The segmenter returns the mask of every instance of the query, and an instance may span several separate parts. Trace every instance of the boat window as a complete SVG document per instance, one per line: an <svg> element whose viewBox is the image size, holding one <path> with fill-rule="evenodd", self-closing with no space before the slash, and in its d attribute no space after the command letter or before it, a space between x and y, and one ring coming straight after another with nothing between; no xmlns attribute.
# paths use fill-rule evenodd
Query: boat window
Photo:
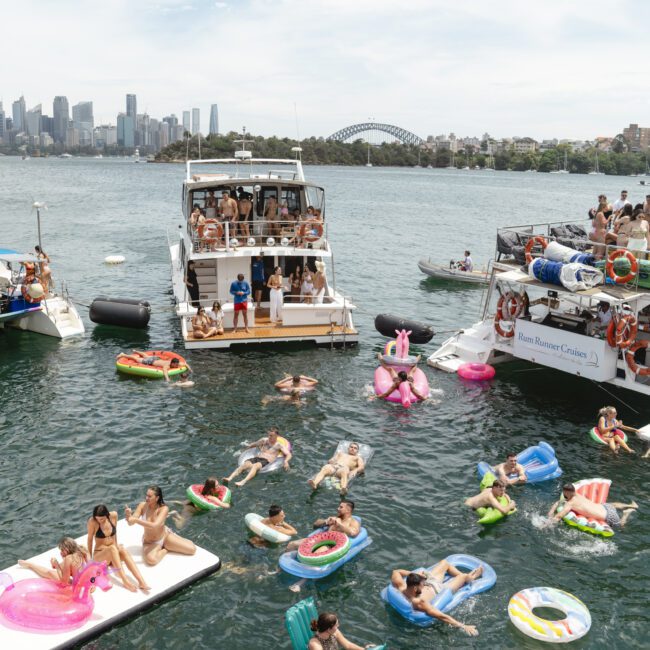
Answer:
<svg viewBox="0 0 650 650"><path fill-rule="evenodd" d="M277 201L278 197L278 190L277 186L262 186L260 190L257 195L256 202L256 214L261 218L264 214L265 206L269 198L274 197Z"/></svg>
<svg viewBox="0 0 650 650"><path fill-rule="evenodd" d="M303 212L300 202L300 193L298 187L282 187L281 190L280 206L286 201L289 212L293 212L297 208Z"/></svg>
<svg viewBox="0 0 650 650"><path fill-rule="evenodd" d="M312 206L317 209L324 210L324 194L323 189L311 186L306 186L305 191L307 200L307 204Z"/></svg>

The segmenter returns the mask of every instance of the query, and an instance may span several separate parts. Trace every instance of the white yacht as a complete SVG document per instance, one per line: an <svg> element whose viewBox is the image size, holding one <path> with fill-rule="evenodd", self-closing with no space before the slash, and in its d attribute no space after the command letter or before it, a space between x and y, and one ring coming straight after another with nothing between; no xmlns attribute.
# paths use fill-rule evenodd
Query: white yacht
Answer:
<svg viewBox="0 0 650 650"><path fill-rule="evenodd" d="M358 333L353 324L352 313L355 307L347 297L337 289L333 254L329 244L324 189L305 180L300 159L255 159L250 151L242 149L232 159L187 160L182 199L183 223L170 246L173 291L185 347L194 349L223 348L245 344L270 344L300 341L333 346L355 345L358 341ZM241 272L252 287L252 265L260 256L267 281L276 266L281 266L285 284L299 266L302 272L308 267L312 275L323 262L326 276L324 291L320 296L312 296L308 286L297 292L286 285L280 322L270 322L269 288L264 287L260 309L249 296L247 312L250 332L245 331L241 315L236 332L233 328L234 306L230 286ZM184 280L190 262L194 262L198 283L200 305L210 311L214 301L220 301L224 314L224 334L203 338L194 338L191 320L197 311ZM249 221L236 223L225 220L209 198L212 192L218 203L224 192L239 199L246 197L252 204ZM192 224L191 213L196 205L205 212L205 224ZM320 218L306 217L309 206L320 212ZM214 168L224 168L223 172L214 174Z"/></svg>
<svg viewBox="0 0 650 650"><path fill-rule="evenodd" d="M0 249L0 328L7 326L63 339L83 335L85 330L83 323L76 309L67 295L66 284L60 281L61 291L59 295L42 283L39 277L39 268L41 261L31 254L23 254L11 249Z"/></svg>
<svg viewBox="0 0 650 650"><path fill-rule="evenodd" d="M141 162L139 151L139 150L140 149L136 148L133 155L134 161L134 162L139 163Z"/></svg>
<svg viewBox="0 0 650 650"><path fill-rule="evenodd" d="M593 286L570 290L571 282L560 285L543 282L533 277L521 265L525 251L529 256L538 244L545 249L554 241L572 247L569 260L592 246L573 224L539 224L503 228L498 231L497 255L510 252L517 259L493 261L489 284L483 297L481 320L448 338L428 359L429 365L448 372L456 372L461 363L472 362L495 364L517 359L526 360L578 376L650 395L650 262L636 259L630 251L607 246L608 261L595 264L603 273ZM608 304L612 323L605 329L598 327L597 311L604 308L603 302ZM613 263L620 257L628 258L627 269L622 271ZM510 251L502 247L509 241Z"/></svg>

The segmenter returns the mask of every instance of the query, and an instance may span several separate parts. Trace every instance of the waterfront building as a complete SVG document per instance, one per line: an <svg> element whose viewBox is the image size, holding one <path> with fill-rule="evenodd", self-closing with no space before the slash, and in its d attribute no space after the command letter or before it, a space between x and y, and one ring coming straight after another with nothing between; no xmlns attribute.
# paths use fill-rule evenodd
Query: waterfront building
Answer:
<svg viewBox="0 0 650 650"><path fill-rule="evenodd" d="M125 134L125 141L132 142L130 145L126 144L123 146L137 146L141 143L138 142L137 125L137 99L135 94L126 94L126 116L131 119L125 122L125 128L131 129L131 134Z"/></svg>
<svg viewBox="0 0 650 650"><path fill-rule="evenodd" d="M631 123L629 126L623 129L623 136L628 144L630 151L642 151L650 148L650 128L639 127L639 125Z"/></svg>
<svg viewBox="0 0 650 650"><path fill-rule="evenodd" d="M117 144L122 147L129 148L133 148L135 145L134 139L135 129L135 122L133 117L129 116L124 113L120 113L117 117Z"/></svg>
<svg viewBox="0 0 650 650"><path fill-rule="evenodd" d="M539 147L539 143L535 140L529 137L525 137L514 140L514 149L516 153L533 153L537 151Z"/></svg>
<svg viewBox="0 0 650 650"><path fill-rule="evenodd" d="M41 104L39 104L26 112L24 129L28 135L38 137L41 131L41 124L42 108Z"/></svg>
<svg viewBox="0 0 650 650"><path fill-rule="evenodd" d="M3 141L4 139L6 128L5 111L4 113L3 104L1 100L0 103L0 141Z"/></svg>
<svg viewBox="0 0 650 650"><path fill-rule="evenodd" d="M209 134L213 134L217 135L219 133L218 116L218 104L212 104L211 107L209 126Z"/></svg>
<svg viewBox="0 0 650 650"><path fill-rule="evenodd" d="M183 111L182 116L182 122L183 130L189 132L191 132L190 118L190 111Z"/></svg>
<svg viewBox="0 0 650 650"><path fill-rule="evenodd" d="M79 147L79 130L72 126L68 126L66 133L65 145L67 149L75 148Z"/></svg>
<svg viewBox="0 0 650 650"><path fill-rule="evenodd" d="M192 135L200 133L200 109L196 108L192 108L192 116L191 131Z"/></svg>
<svg viewBox="0 0 650 650"><path fill-rule="evenodd" d="M117 128L112 125L100 125L93 130L93 139L95 148L99 149L112 146L117 144Z"/></svg>
<svg viewBox="0 0 650 650"><path fill-rule="evenodd" d="M65 143L66 135L69 121L69 107L67 97L63 96L55 96L53 103L53 131L52 135L55 143Z"/></svg>
<svg viewBox="0 0 650 650"><path fill-rule="evenodd" d="M26 105L24 96L22 96L12 104L13 127L17 132L26 131L27 126L26 123Z"/></svg>
<svg viewBox="0 0 650 650"><path fill-rule="evenodd" d="M80 146L85 147L92 146L93 140L94 119L93 112L93 104L90 100L84 102L80 102L72 107L73 127L79 131L79 140Z"/></svg>

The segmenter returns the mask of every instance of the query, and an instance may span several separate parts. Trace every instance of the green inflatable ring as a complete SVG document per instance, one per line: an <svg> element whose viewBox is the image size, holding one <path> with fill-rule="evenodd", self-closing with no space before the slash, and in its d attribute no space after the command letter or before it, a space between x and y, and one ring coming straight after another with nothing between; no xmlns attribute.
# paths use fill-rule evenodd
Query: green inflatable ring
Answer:
<svg viewBox="0 0 650 650"><path fill-rule="evenodd" d="M298 561L304 564L312 566L322 566L333 563L343 557L350 550L351 544L350 539L346 536L346 542L338 549L323 555L304 555L300 552L300 548L298 549L297 556ZM312 553L318 548L325 545L330 546L335 546L330 541L326 540L318 541L310 548ZM320 537L320 534L318 534L312 537Z"/></svg>
<svg viewBox="0 0 650 650"><path fill-rule="evenodd" d="M191 503L199 509L204 510L219 510L223 508L215 504L204 498L202 495L198 494L196 488L203 488L202 484L189 485L186 491L186 496ZM231 501L231 492L229 488L225 486L219 485L219 489L223 488L225 491L223 497L218 497L223 502L229 504Z"/></svg>
<svg viewBox="0 0 650 650"><path fill-rule="evenodd" d="M607 443L600 437L598 427L593 427L589 432L591 439L598 444L603 445L607 445ZM628 438L626 433L619 429L617 429L614 431L622 433L622 440L626 443L628 442Z"/></svg>

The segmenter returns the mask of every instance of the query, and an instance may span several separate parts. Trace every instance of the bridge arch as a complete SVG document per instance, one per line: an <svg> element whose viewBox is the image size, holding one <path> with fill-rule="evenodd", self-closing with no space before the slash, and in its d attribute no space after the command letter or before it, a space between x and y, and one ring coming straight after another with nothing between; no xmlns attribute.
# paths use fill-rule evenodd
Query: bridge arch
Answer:
<svg viewBox="0 0 650 650"><path fill-rule="evenodd" d="M420 145L424 143L424 140L415 134L403 128L393 125L373 122L352 125L344 128L334 133L327 138L328 141L338 141L343 142L360 133L368 131L382 131L401 141L402 143L412 145Z"/></svg>

